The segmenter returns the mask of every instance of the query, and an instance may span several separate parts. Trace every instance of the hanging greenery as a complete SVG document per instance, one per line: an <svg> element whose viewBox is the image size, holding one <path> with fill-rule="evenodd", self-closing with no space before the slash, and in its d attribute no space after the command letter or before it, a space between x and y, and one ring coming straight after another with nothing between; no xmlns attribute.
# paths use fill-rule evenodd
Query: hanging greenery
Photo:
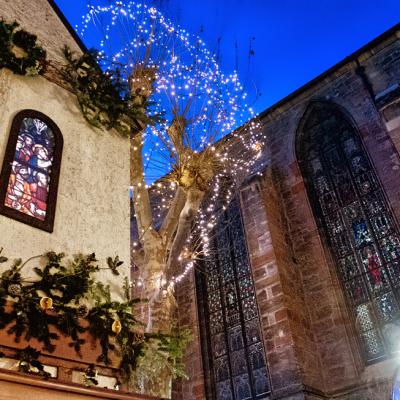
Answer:
<svg viewBox="0 0 400 400"><path fill-rule="evenodd" d="M136 370L131 372L130 376L135 379L130 379L130 384L134 391L140 391L142 383L146 384L146 393L156 396L158 395L158 389L160 385L160 377L162 377L166 370L173 379L179 378L188 379L185 370L185 366L182 360L184 352L188 344L192 339L192 334L190 330L186 329L181 330L176 327L172 329L172 335L162 337L157 340L148 340L143 342L142 355L138 357ZM124 377L126 381L130 377Z"/></svg>
<svg viewBox="0 0 400 400"><path fill-rule="evenodd" d="M176 376L184 376L184 366L181 362L182 352L187 343L187 335L184 339L178 331L168 335L157 333L148 334L143 332L143 325L134 315L134 305L142 300L130 298L130 289L127 278L124 284L125 301L112 300L109 287L95 280L93 275L99 268L95 254L75 256L71 261L64 263L64 253L49 253L31 258L24 263L19 259L14 261L0 276L0 329L7 329L7 333L15 336L15 341L35 339L42 345L43 350L50 353L56 350L56 341L61 335L70 339L69 345L79 354L85 341L82 337L84 332L89 332L94 339L98 340L101 348L97 361L106 365L111 364L110 352L118 359L121 378L126 382L130 381L139 361L145 359L150 342L152 352L157 352L172 365L176 367ZM39 349L30 348L20 355L27 366L38 366ZM22 270L27 263L35 261L44 261L44 266L32 268L37 278L28 280L23 278ZM118 267L123 263L116 257L107 259L107 268L114 276L119 274ZM0 263L6 263L8 258L0 255Z"/></svg>
<svg viewBox="0 0 400 400"><path fill-rule="evenodd" d="M62 77L72 88L76 95L84 117L89 123L98 128L115 129L123 136L129 137L132 130L136 130L140 127L138 121L144 125L151 124L160 119L158 116L147 117L146 111L151 106L150 102L146 101L140 96L132 95L128 82L124 79L118 66L111 65L104 73L100 67L101 59L98 52L93 50L78 56L72 53L70 49L66 46L63 50L66 62L64 67L60 71Z"/></svg>
<svg viewBox="0 0 400 400"><path fill-rule="evenodd" d="M44 74L46 67L46 52L37 42L37 36L31 34L20 28L18 22L8 23L3 20L0 20L0 68L8 68L17 74L34 76L32 75Z"/></svg>

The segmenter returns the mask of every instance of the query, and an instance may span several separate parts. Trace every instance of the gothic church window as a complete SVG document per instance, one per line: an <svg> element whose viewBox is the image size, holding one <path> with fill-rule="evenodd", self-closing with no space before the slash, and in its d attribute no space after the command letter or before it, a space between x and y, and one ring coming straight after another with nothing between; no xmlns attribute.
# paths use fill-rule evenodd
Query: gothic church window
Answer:
<svg viewBox="0 0 400 400"><path fill-rule="evenodd" d="M35 227L51 232L53 228L59 172L63 142L62 136L58 128L51 119L39 112L31 110L25 110L18 113L13 121L2 168L0 183L0 214L4 215Z"/></svg>
<svg viewBox="0 0 400 400"><path fill-rule="evenodd" d="M227 211L223 214L218 223L211 247L211 254L206 257L201 270L196 276L199 305L199 312L207 393L207 399L226 400L264 399L270 391L269 379L261 333L254 288L239 207L237 201L233 201Z"/></svg>
<svg viewBox="0 0 400 400"><path fill-rule="evenodd" d="M358 133L349 120L338 108L322 103L314 103L307 114L302 130L298 136L297 147L299 161L312 207L320 228L336 263L339 277L353 315L358 338L366 361L371 362L379 360L398 350L400 341L400 311L399 307L400 271L400 235L393 216L389 208L382 189Z"/></svg>

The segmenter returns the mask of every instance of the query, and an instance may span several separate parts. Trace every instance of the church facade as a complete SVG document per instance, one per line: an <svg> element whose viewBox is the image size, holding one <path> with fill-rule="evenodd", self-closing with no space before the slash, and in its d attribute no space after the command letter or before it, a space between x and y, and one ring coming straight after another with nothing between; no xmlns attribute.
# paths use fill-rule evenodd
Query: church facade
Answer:
<svg viewBox="0 0 400 400"><path fill-rule="evenodd" d="M182 283L178 291L182 323L194 327L197 341L187 356L189 380L175 384L175 399L391 399L399 364L400 336L399 270L400 242L399 220L400 216L400 26L396 26L260 115L267 138L261 163L266 164L261 177L251 177L241 189L237 199L241 228L228 228L235 238L230 246L230 255L218 253L213 266L205 266L202 274ZM251 271L251 282L244 288L243 262ZM213 281L214 265L218 265L219 280ZM238 235L245 240L246 246L238 245ZM239 316L232 322L233 309ZM242 258L234 256L240 247ZM216 295L221 307L214 306ZM260 379L261 369L267 378Z"/></svg>

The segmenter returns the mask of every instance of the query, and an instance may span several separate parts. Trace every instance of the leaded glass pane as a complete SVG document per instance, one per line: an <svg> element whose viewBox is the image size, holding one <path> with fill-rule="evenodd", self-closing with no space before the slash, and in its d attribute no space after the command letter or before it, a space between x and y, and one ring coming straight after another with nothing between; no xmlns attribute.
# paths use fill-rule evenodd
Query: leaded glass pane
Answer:
<svg viewBox="0 0 400 400"><path fill-rule="evenodd" d="M354 175L357 175L366 172L368 169L368 164L364 156L362 155L354 155L350 160L350 167Z"/></svg>
<svg viewBox="0 0 400 400"><path fill-rule="evenodd" d="M252 398L249 380L249 378L247 374L243 374L242 376L239 376L234 379L235 391L237 400L243 400L250 399Z"/></svg>
<svg viewBox="0 0 400 400"><path fill-rule="evenodd" d="M340 257L344 256L348 254L352 251L350 241L346 227L340 214L338 213L334 213L326 218L327 224L328 233L330 238L331 243L335 248L335 250Z"/></svg>
<svg viewBox="0 0 400 400"><path fill-rule="evenodd" d="M371 305L367 304L362 304L356 308L356 324L357 326L360 331L367 331L373 329L374 325L371 307Z"/></svg>
<svg viewBox="0 0 400 400"><path fill-rule="evenodd" d="M222 268L222 273L223 279L226 283L227 282L233 281L234 277L233 267L231 258L227 255L225 254L221 255L221 254L223 250L220 250L219 253L221 266Z"/></svg>
<svg viewBox="0 0 400 400"><path fill-rule="evenodd" d="M244 346L243 335L241 326L236 327L231 329L228 329L228 333L229 347L231 351L235 351L243 348Z"/></svg>
<svg viewBox="0 0 400 400"><path fill-rule="evenodd" d="M229 374L230 376L228 365L229 361L227 356L223 356L225 357L217 358L214 362L214 366L215 378L216 382L224 381L228 379L229 379Z"/></svg>
<svg viewBox="0 0 400 400"><path fill-rule="evenodd" d="M383 255L385 261L390 262L396 260L400 255L400 246L399 239L397 235L391 235L381 241L380 243Z"/></svg>
<svg viewBox="0 0 400 400"><path fill-rule="evenodd" d="M355 177L354 179L356 184L356 186L361 196L369 193L377 188L377 187L374 176L370 171L369 173L365 173Z"/></svg>
<svg viewBox="0 0 400 400"><path fill-rule="evenodd" d="M230 351L231 367L233 376L239 375L244 373L247 372L247 364L244 350L241 350L237 351Z"/></svg>
<svg viewBox="0 0 400 400"><path fill-rule="evenodd" d="M225 335L226 334L222 333L212 337L211 342L212 342L213 350L215 357L219 357L225 354L226 354L227 350L226 346Z"/></svg>
<svg viewBox="0 0 400 400"><path fill-rule="evenodd" d="M223 331L224 327L224 324L222 311L218 311L214 313L212 313L209 315L210 321L210 329L212 334L215 334Z"/></svg>
<svg viewBox="0 0 400 400"><path fill-rule="evenodd" d="M261 341L261 337L259 323L258 318L256 318L247 322L246 323L245 328L247 340L248 343L254 343L259 342Z"/></svg>
<svg viewBox="0 0 400 400"><path fill-rule="evenodd" d="M365 332L361 333L361 337L362 341L364 344L364 348L366 351L368 360L373 360L378 358L384 355L385 351L383 347L382 343L378 335L376 330L372 330Z"/></svg>
<svg viewBox="0 0 400 400"><path fill-rule="evenodd" d="M227 381L217 383L217 396L218 400L232 400L234 399L232 394L231 387L231 381L229 380L225 380Z"/></svg>
<svg viewBox="0 0 400 400"><path fill-rule="evenodd" d="M362 269L366 272L371 271L381 266L382 265L382 261L377 249L375 245L370 245L365 247L358 251L358 254L361 260L362 264L364 268Z"/></svg>
<svg viewBox="0 0 400 400"><path fill-rule="evenodd" d="M44 222L46 215L48 193L55 141L53 132L46 123L36 118L23 118L20 128L17 140L14 158L11 169L11 173L9 177L7 191L5 199L5 206L13 209L33 217Z"/></svg>
<svg viewBox="0 0 400 400"><path fill-rule="evenodd" d="M337 110L318 103L305 123L300 149L301 167L308 176L305 180L310 199L321 226L327 235L333 258L336 262L345 293L355 317L355 322L364 351L366 360L370 361L379 359L394 349L394 337L400 338L400 316L398 297L400 290L400 236L396 230L393 217L384 197L381 187L358 135L346 118Z"/></svg>
<svg viewBox="0 0 400 400"><path fill-rule="evenodd" d="M265 367L260 369L259 369L252 372L255 389L257 395L261 395L269 392L269 384L267 376L267 371Z"/></svg>
<svg viewBox="0 0 400 400"><path fill-rule="evenodd" d="M236 266L237 274L238 278L241 278L246 275L250 273L249 266L247 260L243 259L243 257L237 257L236 260Z"/></svg>
<svg viewBox="0 0 400 400"><path fill-rule="evenodd" d="M324 214L327 215L337 210L338 206L335 193L332 191L321 196L320 199L321 207Z"/></svg>
<svg viewBox="0 0 400 400"><path fill-rule="evenodd" d="M251 279L248 275L247 277L244 277L241 279L239 281L240 294L241 298L247 297L253 294L254 292L253 284Z"/></svg>
<svg viewBox="0 0 400 400"><path fill-rule="evenodd" d="M228 314L236 313L238 310L238 301L235 283L230 283L226 285L225 284L224 291L225 304Z"/></svg>
<svg viewBox="0 0 400 400"><path fill-rule="evenodd" d="M208 293L208 300L209 308L210 312L213 312L221 308L222 307L221 302L220 295L219 291L213 291L215 292Z"/></svg>
<svg viewBox="0 0 400 400"><path fill-rule="evenodd" d="M389 273L391 280L392 285L395 287L396 287L400 286L400 262L396 261L392 262L393 263L388 264L387 269Z"/></svg>
<svg viewBox="0 0 400 400"><path fill-rule="evenodd" d="M250 346L249 350L250 352L250 359L251 365L254 370L261 368L265 366L264 353L261 343L257 343L257 344Z"/></svg>
<svg viewBox="0 0 400 400"><path fill-rule="evenodd" d="M359 269L358 263L356 257L352 254L351 254L346 257L339 259L339 266L341 275L344 281L346 281L360 274L361 272Z"/></svg>
<svg viewBox="0 0 400 400"><path fill-rule="evenodd" d="M247 249L238 205L234 200L217 225L217 230L210 244L211 255L204 265L204 271L201 288L199 288L200 304L206 303L206 312L203 317L206 321L202 338L207 341L208 356L205 360L206 376L214 376L214 380L207 383L213 388L209 391L216 400L225 399L237 400L242 399L264 399L269 390L269 378L266 364L253 282L249 265Z"/></svg>
<svg viewBox="0 0 400 400"><path fill-rule="evenodd" d="M216 273L211 273L207 274L207 289L209 292L217 290L219 286L218 274Z"/></svg>
<svg viewBox="0 0 400 400"><path fill-rule="evenodd" d="M256 306L255 297L251 296L243 300L242 305L243 303L243 310L245 322L257 316L257 310Z"/></svg>
<svg viewBox="0 0 400 400"><path fill-rule="evenodd" d="M361 278L356 278L345 282L344 286L347 293L348 298L354 305L362 303L368 301L368 296L365 287L363 279L360 277Z"/></svg>
<svg viewBox="0 0 400 400"><path fill-rule="evenodd" d="M380 319L385 323L390 322L398 318L399 311L397 303L392 292L388 292L376 298L375 301Z"/></svg>
<svg viewBox="0 0 400 400"><path fill-rule="evenodd" d="M390 290L390 285L389 280L387 276L387 274L384 268L375 268L377 269L370 270L367 275L368 279L367 281L371 292L375 295L382 292L386 292L386 291Z"/></svg>

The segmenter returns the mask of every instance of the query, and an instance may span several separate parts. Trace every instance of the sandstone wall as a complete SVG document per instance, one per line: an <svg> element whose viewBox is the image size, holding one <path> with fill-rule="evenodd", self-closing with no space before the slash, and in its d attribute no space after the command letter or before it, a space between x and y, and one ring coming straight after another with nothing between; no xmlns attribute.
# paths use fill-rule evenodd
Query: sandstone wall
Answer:
<svg viewBox="0 0 400 400"><path fill-rule="evenodd" d="M264 343L272 386L271 399L389 399L393 377L399 362L396 357L371 365L364 365L353 327L332 255L323 243L312 212L296 156L295 143L301 120L311 101L320 100L331 102L341 107L357 128L397 221L400 220L400 72L400 25L294 94L262 114L262 121L268 139L260 163L267 165L261 178L255 178L242 187L240 197L263 331ZM187 299L188 293L180 299L182 305Z"/></svg>

